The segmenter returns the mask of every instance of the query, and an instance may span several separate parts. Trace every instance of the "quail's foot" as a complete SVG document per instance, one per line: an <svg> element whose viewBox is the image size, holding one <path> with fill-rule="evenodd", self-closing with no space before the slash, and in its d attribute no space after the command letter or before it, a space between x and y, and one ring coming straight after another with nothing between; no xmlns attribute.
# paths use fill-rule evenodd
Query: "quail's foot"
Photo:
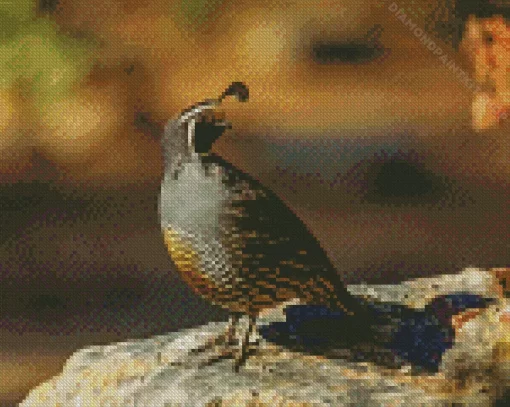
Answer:
<svg viewBox="0 0 510 407"><path fill-rule="evenodd" d="M239 324L240 316L238 315L231 316L229 325L224 335L222 335L223 339L214 350L214 354L205 360L200 362L200 366L211 365L218 361L228 358L234 359L233 368L233 372L238 372L241 367L244 366L250 356L258 351L260 342L260 338L256 332L255 317L249 317L249 326L245 329L241 329ZM256 337L252 343L250 340L255 333Z"/></svg>
<svg viewBox="0 0 510 407"><path fill-rule="evenodd" d="M242 330L239 329L239 321L240 317L237 314L230 317L229 323L225 332L219 335L208 338L204 344L190 350L185 357L172 363L174 365L183 366L189 368L196 368L213 365L215 363L225 359L234 359L233 369L236 373L245 364L248 358L258 350L260 339L258 336L252 343L250 339L255 330L255 325L250 322L248 329ZM205 355L201 358L199 355Z"/></svg>

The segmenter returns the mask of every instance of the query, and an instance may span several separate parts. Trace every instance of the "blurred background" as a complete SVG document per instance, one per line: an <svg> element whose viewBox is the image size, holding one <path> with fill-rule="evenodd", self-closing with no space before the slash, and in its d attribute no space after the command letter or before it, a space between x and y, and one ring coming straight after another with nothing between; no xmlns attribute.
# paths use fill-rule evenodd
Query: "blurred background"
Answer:
<svg viewBox="0 0 510 407"><path fill-rule="evenodd" d="M159 141L164 123L190 104L220 94L231 81L244 81L250 88L250 103L225 102L224 111L234 127L215 144L214 151L269 186L299 215L320 242L347 283L387 283L457 271L468 266L509 267L509 116L510 106L508 6L499 1L409 0L396 1L338 0L13 0L0 2L0 406L18 403L30 388L59 372L66 359L79 347L162 333L227 317L225 313L193 295L176 274L160 236L157 199L162 172ZM404 22L410 19L441 49L447 64ZM474 92L459 75L461 69L479 87Z"/></svg>

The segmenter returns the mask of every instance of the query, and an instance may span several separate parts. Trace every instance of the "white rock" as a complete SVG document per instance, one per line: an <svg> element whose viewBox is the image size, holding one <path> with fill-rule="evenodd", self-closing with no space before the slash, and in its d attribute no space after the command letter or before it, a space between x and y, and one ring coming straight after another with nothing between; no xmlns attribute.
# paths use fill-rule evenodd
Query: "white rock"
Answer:
<svg viewBox="0 0 510 407"><path fill-rule="evenodd" d="M100 407L238 406L295 406L299 405L328 406L442 406L455 404L464 405L489 405L495 389L501 394L501 382L509 383L504 370L495 368L494 347L505 336L499 323L501 311L507 304L501 300L500 308L493 306L463 326L454 347L445 354L440 372L435 375L414 376L404 369L392 369L369 362L351 362L345 359L332 359L299 353L262 341L259 353L251 357L239 373L232 372L232 359L222 360L209 366L198 367L197 361L204 355L189 356L190 366L175 365L176 361L186 358L188 350L204 344L208 339L224 331L226 323L213 323L200 327L145 339L83 349L75 353L66 363L61 374L32 390L20 407ZM350 291L358 295L396 301L422 307L425 298L448 292L469 291L488 296L494 295L491 273L473 269L457 275L411 281L395 286L349 286ZM283 319L283 307L264 313L258 324ZM467 378L460 393L458 378ZM480 392L481 386L488 386L488 393Z"/></svg>

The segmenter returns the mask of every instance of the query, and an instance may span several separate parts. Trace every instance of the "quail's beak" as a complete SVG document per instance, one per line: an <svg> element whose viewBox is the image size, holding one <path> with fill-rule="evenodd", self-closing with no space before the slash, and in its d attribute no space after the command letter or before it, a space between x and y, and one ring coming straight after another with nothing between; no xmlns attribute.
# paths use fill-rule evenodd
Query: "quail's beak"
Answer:
<svg viewBox="0 0 510 407"><path fill-rule="evenodd" d="M232 123L228 121L224 120L222 120L215 123L214 122L215 126L221 127L225 127L227 129L232 129Z"/></svg>

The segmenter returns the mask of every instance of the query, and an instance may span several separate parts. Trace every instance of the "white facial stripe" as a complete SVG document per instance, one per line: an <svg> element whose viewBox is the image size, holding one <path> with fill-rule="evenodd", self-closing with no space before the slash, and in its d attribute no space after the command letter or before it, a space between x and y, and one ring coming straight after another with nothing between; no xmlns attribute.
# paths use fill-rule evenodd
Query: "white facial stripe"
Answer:
<svg viewBox="0 0 510 407"><path fill-rule="evenodd" d="M195 124L196 120L195 117L188 122L187 136L188 134L188 147L192 147L193 145L194 140L193 140L195 128Z"/></svg>
<svg viewBox="0 0 510 407"><path fill-rule="evenodd" d="M181 125L186 122L197 116L206 110L210 110L214 108L215 104L211 101L210 103L203 105L193 107L192 109L181 114L181 115L178 120L178 124Z"/></svg>

